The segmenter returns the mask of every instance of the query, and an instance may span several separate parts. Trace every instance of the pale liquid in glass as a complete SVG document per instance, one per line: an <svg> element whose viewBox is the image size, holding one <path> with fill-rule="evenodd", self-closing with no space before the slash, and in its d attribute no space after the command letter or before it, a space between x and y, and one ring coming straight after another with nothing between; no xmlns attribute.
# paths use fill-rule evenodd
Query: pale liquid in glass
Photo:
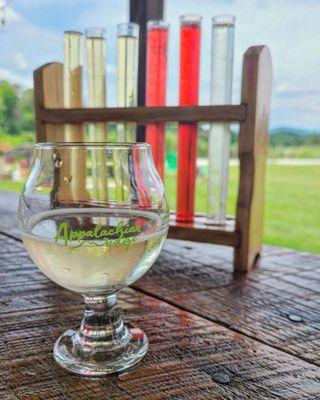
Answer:
<svg viewBox="0 0 320 400"><path fill-rule="evenodd" d="M117 101L118 107L133 107L137 105L137 90L138 68L138 48L139 42L138 38L127 36L118 36L118 54L117 77ZM117 123L117 141L128 141L130 142L135 141L136 124L132 123L124 123L126 124Z"/></svg>
<svg viewBox="0 0 320 400"><path fill-rule="evenodd" d="M94 37L86 35L87 71L88 103L90 107L106 107L106 69L105 65L106 55L106 42L104 37ZM107 172L105 152L103 151L96 151L92 153L92 162L93 194L96 199L102 200L106 200L108 196L107 195L106 178ZM92 123L88 125L89 133L90 142L102 142L107 141L107 127L105 123Z"/></svg>
<svg viewBox="0 0 320 400"><path fill-rule="evenodd" d="M114 290L128 285L140 278L151 266L157 258L167 234L167 228L160 227L160 218L156 213L150 212L126 210L109 210L97 209L87 210L73 209L69 210L56 210L35 215L32 220L31 234L22 233L23 242L32 259L42 272L59 285L74 291L84 293L96 293ZM65 223L75 231L93 231L96 226L101 224L100 232L104 229L115 229L121 221L124 227L133 226L140 227L138 232L131 235L131 243L106 246L103 238L91 238L87 237L81 240L69 240L66 244L60 237L56 242L55 238L60 224ZM120 236L112 236L113 241Z"/></svg>

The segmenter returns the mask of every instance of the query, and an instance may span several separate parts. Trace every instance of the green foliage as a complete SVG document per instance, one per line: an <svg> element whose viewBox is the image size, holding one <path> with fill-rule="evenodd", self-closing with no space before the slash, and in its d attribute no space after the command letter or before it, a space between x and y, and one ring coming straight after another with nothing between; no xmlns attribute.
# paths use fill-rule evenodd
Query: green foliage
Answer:
<svg viewBox="0 0 320 400"><path fill-rule="evenodd" d="M279 132L274 134L270 135L269 144L271 147L282 146L299 146L303 144L305 140L303 136L296 133L286 132Z"/></svg>
<svg viewBox="0 0 320 400"><path fill-rule="evenodd" d="M21 119L21 130L26 131L31 131L35 129L34 110L34 97L33 90L31 89L26 89L22 94L19 99L18 108L19 115Z"/></svg>
<svg viewBox="0 0 320 400"><path fill-rule="evenodd" d="M5 81L0 81L0 130L7 132L13 135L19 133L18 117L17 113L18 99L18 89L16 86L12 85Z"/></svg>
<svg viewBox="0 0 320 400"><path fill-rule="evenodd" d="M24 131L34 131L35 127L34 117L33 94L33 89L27 89L21 93L19 87L11 84L6 81L0 81L0 130L1 134L8 134L12 136L16 136Z"/></svg>
<svg viewBox="0 0 320 400"><path fill-rule="evenodd" d="M178 128L177 124L167 124L166 129L166 152L173 152L177 151L178 141L178 137L177 135L178 131L177 127Z"/></svg>
<svg viewBox="0 0 320 400"><path fill-rule="evenodd" d="M320 135L318 134L310 134L312 135L308 135L305 139L305 144L308 145L320 145Z"/></svg>
<svg viewBox="0 0 320 400"><path fill-rule="evenodd" d="M25 132L21 132L17 135L11 135L7 133L1 133L0 136L0 140L1 144L9 144L13 147L19 147L23 146L32 145L35 143L35 132L33 131L27 131Z"/></svg>
<svg viewBox="0 0 320 400"><path fill-rule="evenodd" d="M282 158L298 159L301 158L305 159L312 158L320 158L320 145L316 144L312 146L308 145L294 146L290 146L284 147L286 146L269 147L269 155L268 153L269 158L277 159Z"/></svg>
<svg viewBox="0 0 320 400"><path fill-rule="evenodd" d="M34 142L34 136L31 132L35 132L33 89L28 89L22 92L17 85L13 85L5 81L0 81L0 123L1 143L7 143L13 146L20 146L30 144ZM281 128L270 134L269 145L269 158L320 158L320 134L305 134L301 131L287 128ZM210 124L199 124L198 135L198 157L203 158L207 157L208 151L208 136ZM178 138L178 124L174 123L168 123L166 127L166 152L177 152ZM231 136L231 158L237 158L238 132L232 131ZM109 125L109 140L116 140L116 131L114 125ZM20 136L19 140L14 138Z"/></svg>
<svg viewBox="0 0 320 400"><path fill-rule="evenodd" d="M269 137L269 158L320 158L320 134L308 134L298 133L289 129L284 128L275 133L271 133ZM178 133L177 124L167 124L166 133L166 152L177 152L177 147L178 138L177 131ZM201 124L198 130L198 157L203 158L207 157L208 153L208 130L204 130ZM231 134L231 158L236 158L238 149L238 132L232 131Z"/></svg>

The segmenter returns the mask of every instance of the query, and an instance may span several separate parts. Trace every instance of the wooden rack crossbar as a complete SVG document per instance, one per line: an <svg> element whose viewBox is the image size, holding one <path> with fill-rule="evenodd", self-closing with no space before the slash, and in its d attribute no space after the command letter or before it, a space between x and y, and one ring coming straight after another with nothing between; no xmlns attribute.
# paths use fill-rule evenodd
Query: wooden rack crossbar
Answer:
<svg viewBox="0 0 320 400"><path fill-rule="evenodd" d="M265 172L267 155L272 72L270 51L264 46L249 47L244 56L243 66L241 104L236 105L177 107L147 107L123 108L64 108L63 91L63 65L59 63L52 63L44 65L34 72L34 84L37 137L37 141L65 141L64 125L74 126L77 133L80 124L91 122L136 122L141 126L149 123L170 122L199 122L203 121L216 122L236 122L240 123L238 156L240 165L238 198L235 219L230 219L222 226L208 225L204 216L197 215L193 223L185 224L176 222L175 217L171 215L169 237L179 239L226 245L234 248L234 269L241 271L250 271L261 251L263 234Z"/></svg>
<svg viewBox="0 0 320 400"><path fill-rule="evenodd" d="M196 215L193 223L181 223L176 221L175 214L170 214L170 223L169 238L184 240L196 240L197 242L208 243L230 246L236 248L240 247L241 233L235 229L235 218L229 217L223 226L219 225L214 225L208 224L205 216L200 214Z"/></svg>
<svg viewBox="0 0 320 400"><path fill-rule="evenodd" d="M59 124L67 123L72 124L77 124L91 122L135 122L142 124L165 122L171 121L180 122L197 122L201 121L230 122L244 122L246 119L246 104L238 105L210 106L191 106L179 107L175 106L167 107L142 107L120 108L44 108L40 110L42 121L46 123Z"/></svg>

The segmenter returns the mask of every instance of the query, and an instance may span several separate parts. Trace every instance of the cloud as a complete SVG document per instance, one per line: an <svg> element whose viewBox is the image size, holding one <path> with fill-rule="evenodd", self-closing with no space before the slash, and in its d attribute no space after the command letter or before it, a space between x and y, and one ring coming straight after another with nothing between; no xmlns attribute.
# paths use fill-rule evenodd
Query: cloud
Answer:
<svg viewBox="0 0 320 400"><path fill-rule="evenodd" d="M293 98L298 98L310 96L320 96L320 86L314 85L310 85L302 86L300 87L296 85L286 84L279 84L281 85L277 85L274 91L275 93L278 97Z"/></svg>
<svg viewBox="0 0 320 400"><path fill-rule="evenodd" d="M23 87L31 87L32 83L32 79L19 74L15 73L10 70L2 68L0 68L0 80L5 80L13 84L16 84Z"/></svg>
<svg viewBox="0 0 320 400"><path fill-rule="evenodd" d="M18 52L13 55L13 56L17 69L23 71L27 69L28 65L28 63L25 57L21 52Z"/></svg>
<svg viewBox="0 0 320 400"><path fill-rule="evenodd" d="M62 46L61 40L57 34L41 28L30 23L21 15L11 8L7 6L6 11L8 17L6 26L0 32L0 73L1 79L6 79L23 87L32 87L32 71L40 65L57 58L58 48Z"/></svg>
<svg viewBox="0 0 320 400"><path fill-rule="evenodd" d="M253 45L265 44L270 48L273 61L273 75L272 126L297 123L301 127L320 128L320 121L319 102L316 98L319 94L319 86L314 83L319 82L320 70L320 53L318 52L320 31L319 17L320 13L320 1L310 0L301 1L295 0L229 0L186 0L178 6L176 1L166 1L166 16L170 25L170 38L169 65L170 71L168 76L171 95L169 100L172 105L177 102L178 96L179 18L181 14L195 12L203 16L202 30L201 67L201 93L200 100L202 104L208 104L210 100L210 70L211 48L211 18L216 15L231 14L236 16L235 35L234 80L233 102L238 103L240 99L242 64L243 55L247 48ZM301 110L297 116L297 109Z"/></svg>
<svg viewBox="0 0 320 400"><path fill-rule="evenodd" d="M178 98L179 63L179 15L186 13L197 13L203 15L201 61L201 104L208 104L210 100L211 19L214 15L231 14L236 15L235 52L233 103L240 102L242 59L243 55L247 47L258 44L265 44L270 47L273 59L274 79L272 106L272 126L289 125L310 128L320 128L319 107L319 84L320 68L320 54L317 50L320 33L319 17L320 13L320 0L314 0L236 0L197 0L171 1L167 0L165 14L170 26L168 89L168 104L177 104ZM128 0L65 0L61 3L54 0L20 0L10 3L6 11L8 23L4 30L0 31L0 75L16 79L19 84L26 86L32 84L32 71L45 62L63 60L63 44L62 37L64 29L78 29L83 31L87 26L100 26L107 29L107 40L108 104L115 105L116 100L116 24L128 20Z"/></svg>

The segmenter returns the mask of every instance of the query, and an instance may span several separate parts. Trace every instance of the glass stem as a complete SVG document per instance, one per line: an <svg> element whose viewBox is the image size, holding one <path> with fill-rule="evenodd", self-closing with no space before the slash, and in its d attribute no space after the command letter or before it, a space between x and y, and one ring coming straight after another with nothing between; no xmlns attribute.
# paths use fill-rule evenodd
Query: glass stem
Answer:
<svg viewBox="0 0 320 400"><path fill-rule="evenodd" d="M85 307L84 316L79 330L70 329L63 333L55 343L54 352L54 356L57 362L63 367L73 372L89 376L100 376L114 372L121 371L134 365L142 359L146 353L148 348L148 341L146 336L140 328L126 327L123 322L117 303L117 299L114 293L107 294L89 295L84 295Z"/></svg>
<svg viewBox="0 0 320 400"><path fill-rule="evenodd" d="M76 335L74 344L84 354L100 353L111 352L110 356L115 356L115 354L121 354L126 348L130 339L130 335L128 330L124 324L117 303L116 294L84 295L85 308L84 315L81 325Z"/></svg>

